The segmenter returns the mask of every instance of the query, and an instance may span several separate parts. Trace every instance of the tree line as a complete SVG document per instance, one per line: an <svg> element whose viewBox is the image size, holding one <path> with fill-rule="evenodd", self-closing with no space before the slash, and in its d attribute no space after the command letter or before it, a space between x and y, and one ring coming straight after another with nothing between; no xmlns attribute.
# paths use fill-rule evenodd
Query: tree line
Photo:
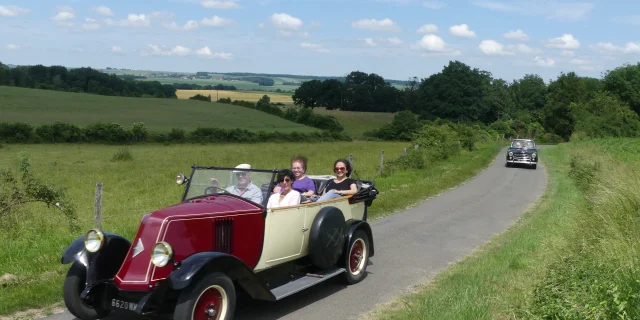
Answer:
<svg viewBox="0 0 640 320"><path fill-rule="evenodd" d="M219 84L214 86L212 85L202 85L187 83L174 83L173 85L176 89L183 90L227 90L232 91L237 89L235 86L231 85L227 85Z"/></svg>
<svg viewBox="0 0 640 320"><path fill-rule="evenodd" d="M401 89L394 87L377 74L353 71L342 81L335 79L305 81L292 96L295 105L308 108L320 107L348 111L387 112L411 111L421 121L445 120L456 123L479 124L495 128L509 136L535 136L542 133L567 141L575 131L591 136L639 136L638 116L640 109L640 65L624 65L607 72L602 79L578 76L575 72L562 73L548 84L538 75L530 74L512 82L493 77L490 72L471 67L459 61L452 61L440 72L423 79L413 78ZM373 136L392 138L379 131L369 134Z"/></svg>
<svg viewBox="0 0 640 320"><path fill-rule="evenodd" d="M175 86L163 84L157 81L138 81L128 78L120 78L116 75L104 73L94 69L85 67L81 68L68 69L63 66L53 66L47 67L42 65L9 67L0 62L0 85L52 90L87 93L110 96L170 98L177 98Z"/></svg>

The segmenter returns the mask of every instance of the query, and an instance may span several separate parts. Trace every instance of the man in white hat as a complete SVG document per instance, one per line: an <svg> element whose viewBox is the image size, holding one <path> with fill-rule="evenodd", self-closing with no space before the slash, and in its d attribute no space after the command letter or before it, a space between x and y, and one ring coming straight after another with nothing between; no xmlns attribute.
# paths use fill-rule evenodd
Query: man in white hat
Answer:
<svg viewBox="0 0 640 320"><path fill-rule="evenodd" d="M236 195L262 205L263 198L261 189L259 188L251 182L250 171L234 170L233 172L236 176L238 180L237 184L235 185L228 186L225 190L230 193ZM250 170L252 165L246 164L241 164L235 167L237 169L245 169Z"/></svg>

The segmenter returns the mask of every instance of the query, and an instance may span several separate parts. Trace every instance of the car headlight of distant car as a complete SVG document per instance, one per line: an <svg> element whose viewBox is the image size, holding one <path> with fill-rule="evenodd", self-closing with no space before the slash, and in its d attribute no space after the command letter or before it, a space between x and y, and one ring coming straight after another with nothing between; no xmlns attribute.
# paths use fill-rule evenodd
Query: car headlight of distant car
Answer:
<svg viewBox="0 0 640 320"><path fill-rule="evenodd" d="M511 158L513 156L513 152L509 152L508 154Z"/></svg>
<svg viewBox="0 0 640 320"><path fill-rule="evenodd" d="M535 152L532 154L532 158L536 158L537 156L537 154Z"/></svg>
<svg viewBox="0 0 640 320"><path fill-rule="evenodd" d="M104 243L104 235L100 230L96 229L91 229L86 233L84 242L86 250L93 253L98 251L99 250L100 250Z"/></svg>
<svg viewBox="0 0 640 320"><path fill-rule="evenodd" d="M151 256L152 263L158 267L164 267L169 263L173 256L173 250L171 246L166 242L158 242L152 247Z"/></svg>

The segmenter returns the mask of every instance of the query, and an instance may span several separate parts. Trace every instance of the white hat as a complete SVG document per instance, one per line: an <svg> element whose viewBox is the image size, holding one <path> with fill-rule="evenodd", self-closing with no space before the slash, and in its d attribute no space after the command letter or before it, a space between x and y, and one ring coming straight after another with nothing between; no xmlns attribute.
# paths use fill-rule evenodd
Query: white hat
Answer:
<svg viewBox="0 0 640 320"><path fill-rule="evenodd" d="M239 165L238 165L234 168L241 169L249 169L249 170L251 169L251 165L249 164L241 164ZM234 173L239 172L245 172L243 171L235 170L233 171Z"/></svg>

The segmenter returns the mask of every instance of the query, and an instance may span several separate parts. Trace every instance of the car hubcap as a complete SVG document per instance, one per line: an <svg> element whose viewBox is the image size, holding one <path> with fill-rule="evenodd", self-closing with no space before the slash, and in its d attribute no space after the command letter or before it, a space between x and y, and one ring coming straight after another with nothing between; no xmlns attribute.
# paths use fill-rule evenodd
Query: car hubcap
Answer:
<svg viewBox="0 0 640 320"><path fill-rule="evenodd" d="M219 286L215 285L209 287L202 292L196 303L192 317L195 320L211 320L224 318L226 314L228 299L225 290Z"/></svg>
<svg viewBox="0 0 640 320"><path fill-rule="evenodd" d="M352 246L350 251L349 258L349 267L350 271L354 276L360 273L364 267L365 261L364 257L366 252L365 242L361 239L357 239Z"/></svg>

